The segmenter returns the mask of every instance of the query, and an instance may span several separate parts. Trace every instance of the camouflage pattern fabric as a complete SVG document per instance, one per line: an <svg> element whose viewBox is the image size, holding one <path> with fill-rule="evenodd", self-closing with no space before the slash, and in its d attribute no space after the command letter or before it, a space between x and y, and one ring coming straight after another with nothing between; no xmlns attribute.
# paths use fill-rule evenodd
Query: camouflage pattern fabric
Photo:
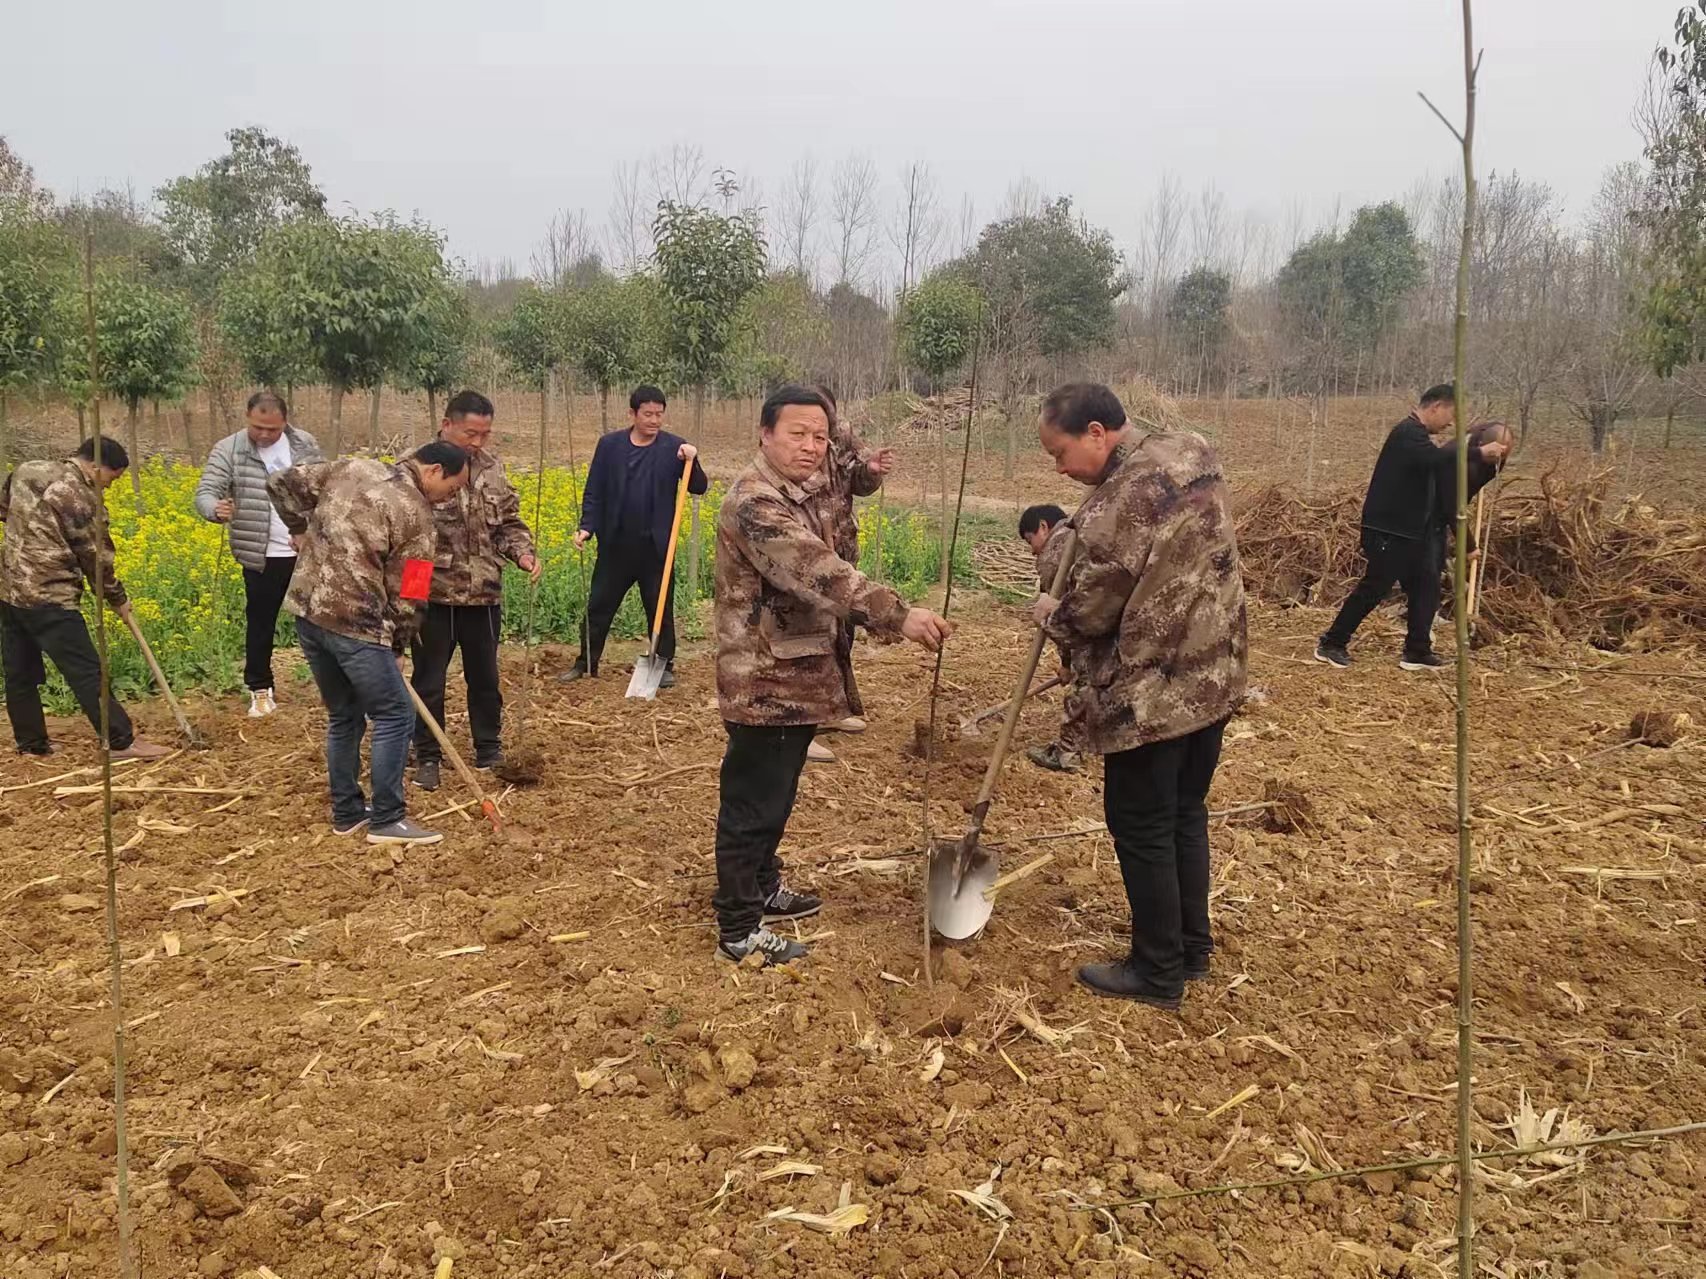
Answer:
<svg viewBox="0 0 1706 1279"><path fill-rule="evenodd" d="M0 600L17 608L52 607L79 609L85 580L93 585L99 556L105 602L116 609L127 602L126 592L114 572L115 549L109 532L97 533L97 512L102 496L75 459L31 461L17 467L0 490L0 521L5 523L5 538L0 544Z"/></svg>
<svg viewBox="0 0 1706 1279"><path fill-rule="evenodd" d="M858 533L853 498L873 495L882 487L883 477L873 473L865 461L866 448L849 424L839 420L831 429L829 447L825 463L834 510L833 546L837 554L849 563L857 566L859 559Z"/></svg>
<svg viewBox="0 0 1706 1279"><path fill-rule="evenodd" d="M724 496L718 523L715 594L718 696L722 718L733 723L775 726L820 724L848 717L851 668L840 641L844 628L862 625L887 638L898 638L908 607L894 591L873 583L838 554L834 546L836 501L827 472L821 469L800 485L784 479L759 455Z"/></svg>
<svg viewBox="0 0 1706 1279"><path fill-rule="evenodd" d="M1219 461L1207 442L1193 433L1139 433L1133 432L1115 448L1104 477L1069 523L1079 531L1078 550L1059 604L1045 629L1070 652L1074 685L1066 700L1063 738L1069 746L1104 755L1182 736L1229 717L1243 699L1247 662L1246 610L1238 555Z"/></svg>
<svg viewBox="0 0 1706 1279"><path fill-rule="evenodd" d="M498 458L487 450L470 454L470 480L454 497L433 507L437 544L430 602L444 605L487 606L501 603L503 562L517 563L535 551L532 535L520 516L521 501Z"/></svg>
<svg viewBox="0 0 1706 1279"><path fill-rule="evenodd" d="M424 604L400 598L405 561L434 559L436 537L432 506L419 486L419 464L409 458L395 465L369 459L351 458L287 469L269 477L268 492L282 520L293 535L306 534L285 604L287 611L333 633L403 651L419 627Z"/></svg>

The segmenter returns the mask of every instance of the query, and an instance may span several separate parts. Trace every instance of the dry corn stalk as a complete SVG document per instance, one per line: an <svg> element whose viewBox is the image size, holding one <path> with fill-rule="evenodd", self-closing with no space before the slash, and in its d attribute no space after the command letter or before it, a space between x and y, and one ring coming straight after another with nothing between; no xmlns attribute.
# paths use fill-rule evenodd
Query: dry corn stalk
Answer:
<svg viewBox="0 0 1706 1279"><path fill-rule="evenodd" d="M962 1199L992 1221L1003 1221L1012 1218L1012 1212L995 1194L995 1188L1002 1171L1001 1164L996 1164L987 1180L971 1190L953 1189L949 1192Z"/></svg>
<svg viewBox="0 0 1706 1279"><path fill-rule="evenodd" d="M821 1166L790 1160L786 1160L758 1174L757 1180L764 1181L801 1176L815 1176L822 1171Z"/></svg>
<svg viewBox="0 0 1706 1279"><path fill-rule="evenodd" d="M575 1072L576 1083L582 1091L589 1091L609 1076L612 1071L632 1059L633 1053L622 1057L602 1059L588 1070Z"/></svg>

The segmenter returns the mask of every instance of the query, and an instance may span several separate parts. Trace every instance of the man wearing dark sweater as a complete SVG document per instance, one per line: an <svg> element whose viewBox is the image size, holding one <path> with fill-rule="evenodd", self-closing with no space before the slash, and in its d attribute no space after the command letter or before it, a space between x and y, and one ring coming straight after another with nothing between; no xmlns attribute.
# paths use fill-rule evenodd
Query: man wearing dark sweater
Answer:
<svg viewBox="0 0 1706 1279"><path fill-rule="evenodd" d="M1362 512L1361 544L1366 563L1364 575L1315 649L1316 660L1342 669L1350 664L1348 645L1358 626L1397 582L1408 600L1407 637L1399 665L1404 670L1428 670L1445 664L1432 650L1431 629L1438 605L1440 568L1435 531L1440 514L1447 506L1455 507L1456 443L1441 448L1434 440L1454 424L1454 386L1440 383L1423 393L1418 409L1392 429L1377 460ZM1470 463L1498 464L1506 453L1504 443L1470 444Z"/></svg>
<svg viewBox="0 0 1706 1279"><path fill-rule="evenodd" d="M672 528L675 497L683 466L691 466L689 492L699 496L708 490L708 478L698 461L696 448L663 428L666 398L659 388L642 384L630 396L631 426L627 432L612 432L601 437L590 464L583 494L581 520L573 542L577 549L596 537L599 550L588 592L586 646L560 680L569 683L595 672L616 612L631 588L638 584L650 631L660 592L667 592L657 654L667 662L662 687L673 687L674 630L672 584L663 580L664 561Z"/></svg>

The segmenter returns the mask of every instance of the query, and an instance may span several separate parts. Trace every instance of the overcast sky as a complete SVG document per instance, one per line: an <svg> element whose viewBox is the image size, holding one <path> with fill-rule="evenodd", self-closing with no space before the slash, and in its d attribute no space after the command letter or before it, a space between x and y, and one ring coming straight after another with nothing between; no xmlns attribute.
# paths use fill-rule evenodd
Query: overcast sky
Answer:
<svg viewBox="0 0 1706 1279"><path fill-rule="evenodd" d="M96 0L95 5L8 3L0 130L60 195L128 182L142 195L220 153L225 129L255 123L298 144L334 205L420 213L448 233L451 250L469 261L510 257L524 266L553 210L582 208L602 228L615 165L686 143L760 188L771 207L794 160L810 153L826 173L851 152L872 158L891 204L902 164L928 161L955 221L968 194L980 222L996 215L1011 184L1025 177L1075 203L1129 248L1161 175L1173 174L1189 192L1216 183L1234 218L1251 209L1279 224L1298 207L1312 219L1403 193L1421 177L1453 169L1453 142L1415 96L1422 89L1454 117L1461 116L1460 39L1456 0L731 0L481 0L303 0L266 4L197 0ZM1476 40L1483 48L1480 171L1517 169L1583 207L1606 166L1639 156L1630 115L1656 44L1668 37L1678 0L1480 0Z"/></svg>

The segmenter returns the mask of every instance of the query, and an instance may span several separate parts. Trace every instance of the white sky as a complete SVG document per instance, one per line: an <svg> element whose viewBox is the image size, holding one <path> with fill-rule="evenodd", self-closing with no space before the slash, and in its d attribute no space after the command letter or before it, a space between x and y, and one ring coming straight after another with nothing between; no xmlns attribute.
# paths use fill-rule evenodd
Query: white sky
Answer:
<svg viewBox="0 0 1706 1279"><path fill-rule="evenodd" d="M928 161L955 221L964 194L987 221L1020 177L1067 195L1129 250L1160 175L1173 174L1190 193L1213 181L1234 217L1252 209L1277 225L1299 207L1312 219L1404 193L1421 176L1452 171L1455 144L1415 96L1423 89L1455 118L1462 113L1456 0L731 0L482 0L299 0L269 4L200 0L95 0L95 4L11 4L0 26L7 52L0 88L0 131L58 194L130 182L141 196L219 153L226 128L255 123L298 144L335 205L420 213L449 234L451 251L470 261L510 257L523 267L554 210L583 208L600 228L609 209L612 167L682 143L702 146L707 161L757 181L772 208L789 165L810 153L825 173L854 151L874 160L892 205L902 164ZM1678 0L1479 0L1477 43L1484 47L1479 165L1548 182L1579 210L1608 165L1639 156L1630 116L1654 47L1668 37Z"/></svg>

